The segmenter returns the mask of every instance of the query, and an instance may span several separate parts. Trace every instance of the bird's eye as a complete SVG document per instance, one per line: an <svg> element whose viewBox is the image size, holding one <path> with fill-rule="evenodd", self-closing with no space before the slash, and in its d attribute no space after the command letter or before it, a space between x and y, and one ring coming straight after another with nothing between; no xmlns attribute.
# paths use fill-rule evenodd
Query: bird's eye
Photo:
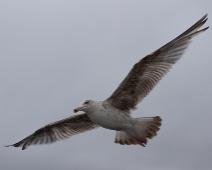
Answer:
<svg viewBox="0 0 212 170"><path fill-rule="evenodd" d="M89 101L85 101L85 104L89 104Z"/></svg>

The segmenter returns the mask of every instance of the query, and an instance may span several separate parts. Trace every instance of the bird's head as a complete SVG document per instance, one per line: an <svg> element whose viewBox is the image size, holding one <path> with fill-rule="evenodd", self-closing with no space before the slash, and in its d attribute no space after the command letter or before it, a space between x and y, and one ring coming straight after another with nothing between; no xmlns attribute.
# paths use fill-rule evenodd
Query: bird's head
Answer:
<svg viewBox="0 0 212 170"><path fill-rule="evenodd" d="M93 110L91 109L95 107L95 103L97 103L97 101L89 99L90 100L86 100L85 103L84 101L82 105L74 109L74 111L75 113L79 111L84 111L85 112L91 110Z"/></svg>

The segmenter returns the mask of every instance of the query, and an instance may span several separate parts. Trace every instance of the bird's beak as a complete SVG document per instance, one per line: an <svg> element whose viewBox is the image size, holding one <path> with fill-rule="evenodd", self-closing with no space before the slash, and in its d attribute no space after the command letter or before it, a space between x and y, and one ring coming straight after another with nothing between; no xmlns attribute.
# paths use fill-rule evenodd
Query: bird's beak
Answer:
<svg viewBox="0 0 212 170"><path fill-rule="evenodd" d="M82 111L84 107L82 106L79 107L74 109L74 111L75 113L79 111Z"/></svg>

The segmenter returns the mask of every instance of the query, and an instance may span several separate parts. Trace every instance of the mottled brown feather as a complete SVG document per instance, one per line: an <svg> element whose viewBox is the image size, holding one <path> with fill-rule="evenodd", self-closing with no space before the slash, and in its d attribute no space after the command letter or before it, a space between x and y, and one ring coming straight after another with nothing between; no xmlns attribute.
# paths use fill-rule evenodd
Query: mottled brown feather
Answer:
<svg viewBox="0 0 212 170"><path fill-rule="evenodd" d="M190 43L192 38L208 29L210 27L207 27L201 30L197 30L207 21L207 13L198 21L186 31L171 41L152 53L148 55L141 60L133 66L131 70L122 82L114 92L107 100L111 102L111 105L119 109L123 110L127 110L134 109L139 102L152 90L159 81L171 68L181 57L187 48Z"/></svg>
<svg viewBox="0 0 212 170"><path fill-rule="evenodd" d="M90 119L85 113L81 114L80 114L72 116L62 120L51 123L39 129L29 136L19 142L12 145L7 146L22 147L22 150L26 149L28 146L33 145L44 144L48 144L61 140L63 140L73 135L74 135L87 131L91 130L98 127L98 125L94 124Z"/></svg>

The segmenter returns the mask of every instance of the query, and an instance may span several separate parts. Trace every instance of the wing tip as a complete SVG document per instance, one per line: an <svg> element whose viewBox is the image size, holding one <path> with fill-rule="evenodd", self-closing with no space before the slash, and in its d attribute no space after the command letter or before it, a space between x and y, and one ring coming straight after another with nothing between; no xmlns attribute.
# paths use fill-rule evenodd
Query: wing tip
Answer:
<svg viewBox="0 0 212 170"><path fill-rule="evenodd" d="M206 31L208 28L209 30L209 26L205 27L207 28L202 29L202 31Z"/></svg>
<svg viewBox="0 0 212 170"><path fill-rule="evenodd" d="M4 145L4 147L12 147L10 146L16 147L20 147L15 145L15 144L11 145ZM22 150L24 150L28 147L24 147L23 145Z"/></svg>
<svg viewBox="0 0 212 170"><path fill-rule="evenodd" d="M206 23L208 19L207 16L209 15L207 13L199 20L202 21L202 25ZM206 31L209 27L208 25L207 27L202 29L201 31Z"/></svg>
<svg viewBox="0 0 212 170"><path fill-rule="evenodd" d="M13 146L14 147L22 147L22 150L25 150L28 146L26 142L24 145L20 144L20 142L19 142L11 145L4 145L4 147L9 147Z"/></svg>
<svg viewBox="0 0 212 170"><path fill-rule="evenodd" d="M200 19L204 20L205 19L209 19L207 18L208 14L209 13L207 13Z"/></svg>

